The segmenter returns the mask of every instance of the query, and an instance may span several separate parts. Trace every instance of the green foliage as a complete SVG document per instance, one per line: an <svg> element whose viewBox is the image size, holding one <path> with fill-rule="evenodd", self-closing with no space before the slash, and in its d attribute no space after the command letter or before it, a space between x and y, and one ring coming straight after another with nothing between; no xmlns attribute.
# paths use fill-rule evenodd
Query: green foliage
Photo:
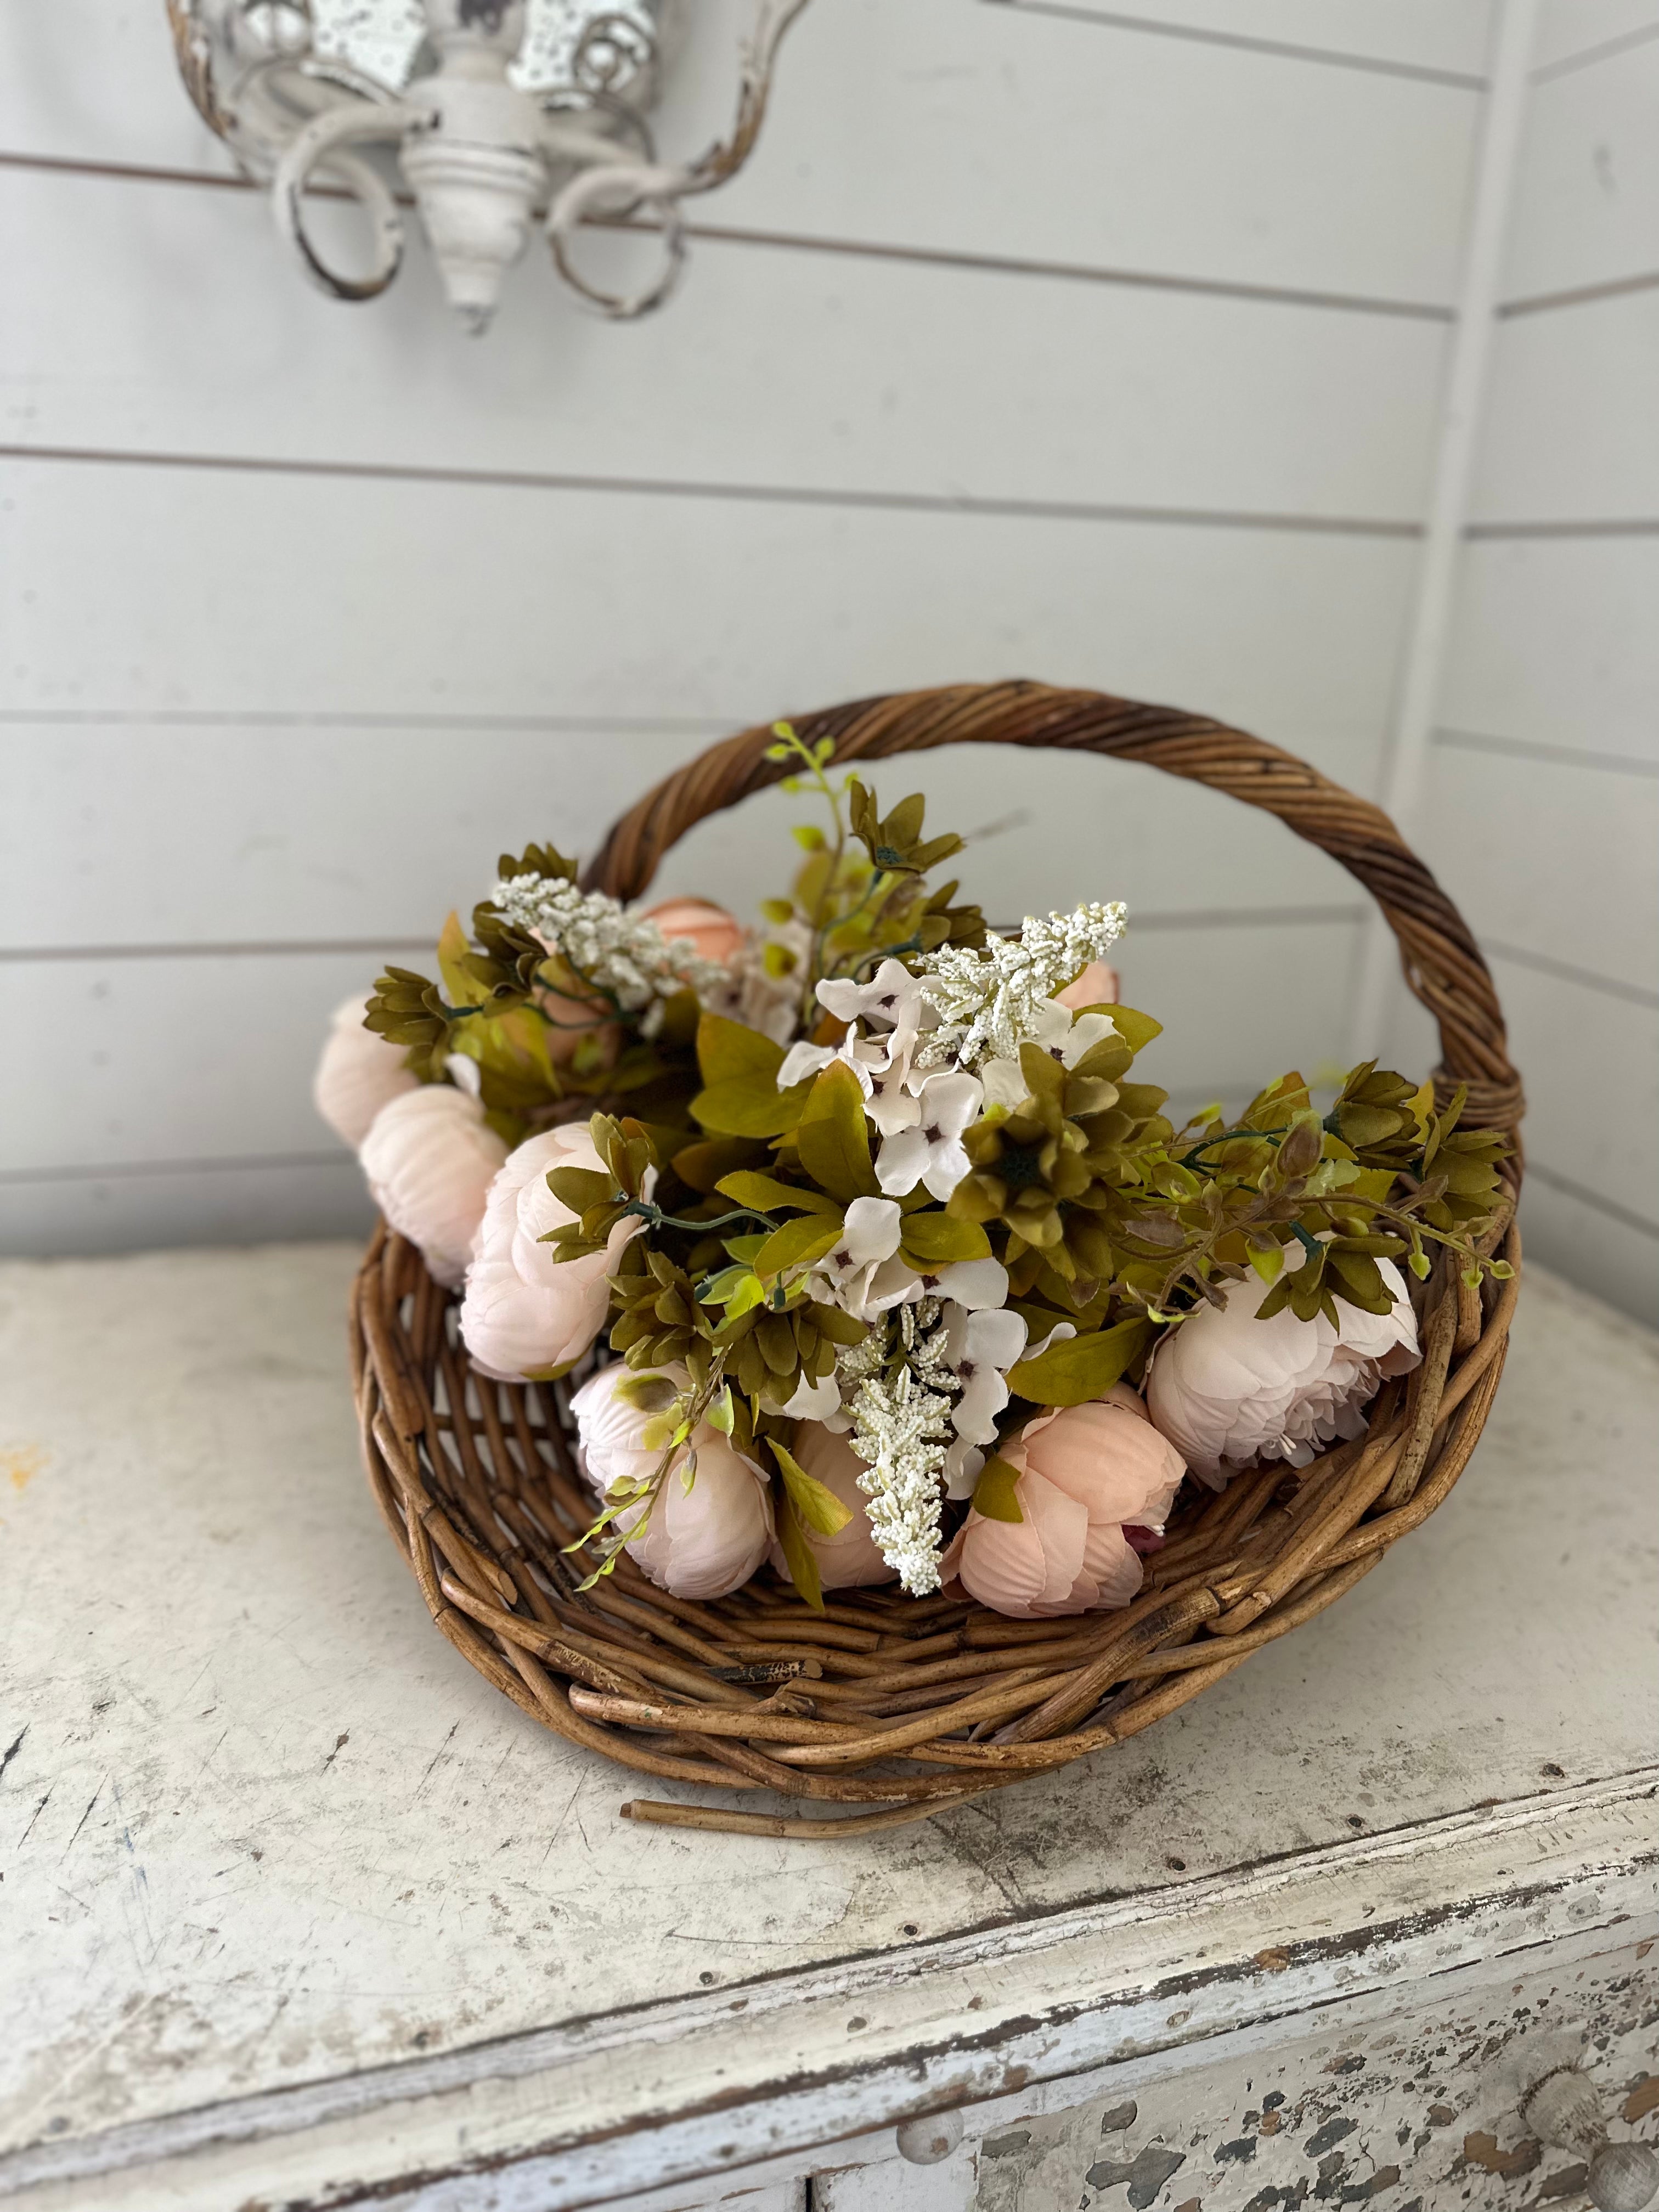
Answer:
<svg viewBox="0 0 1659 2212"><path fill-rule="evenodd" d="M1017 1395L1042 1405L1072 1406L1100 1398L1121 1380L1150 1341L1153 1331L1146 1319L1129 1319L1107 1329L1064 1339L1036 1358L1018 1363L1008 1373L1009 1388Z"/></svg>
<svg viewBox="0 0 1659 2212"><path fill-rule="evenodd" d="M785 1055L782 1048L758 1031L712 1013L703 1013L696 1030L696 1054L704 1086L690 1102L690 1113L705 1130L730 1136L762 1138L782 1135L794 1127L811 1087L805 1083L780 1092L775 1079Z"/></svg>
<svg viewBox="0 0 1659 2212"><path fill-rule="evenodd" d="M834 1061L815 1079L804 1105L794 1133L802 1169L820 1188L845 1205L859 1196L879 1194L872 1164L862 1087L852 1068L844 1061Z"/></svg>
<svg viewBox="0 0 1659 2212"><path fill-rule="evenodd" d="M848 785L849 828L865 848L874 867L884 873L924 874L940 861L963 849L963 839L951 832L927 841L921 838L926 804L923 794L913 793L902 800L884 817L879 817L874 792L853 777Z"/></svg>
<svg viewBox="0 0 1659 2212"><path fill-rule="evenodd" d="M1019 1473L1009 1462L996 1455L990 1458L981 1473L973 1493L973 1509L984 1517L1012 1523L1022 1523L1024 1517L1015 1492Z"/></svg>

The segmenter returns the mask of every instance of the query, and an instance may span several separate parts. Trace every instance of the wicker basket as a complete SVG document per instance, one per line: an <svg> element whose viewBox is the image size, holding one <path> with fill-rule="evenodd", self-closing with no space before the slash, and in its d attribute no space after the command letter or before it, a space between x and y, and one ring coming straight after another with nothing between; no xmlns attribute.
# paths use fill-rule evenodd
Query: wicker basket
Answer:
<svg viewBox="0 0 1659 2212"><path fill-rule="evenodd" d="M767 1572L721 1601L688 1603L657 1589L623 1556L613 1576L585 1594L562 1548L582 1533L595 1509L574 1463L564 1386L498 1384L471 1371L455 1329L456 1306L403 1238L377 1231L354 1288L351 1352L364 1455L375 1497L440 1630L484 1676L549 1729L641 1773L726 1791L780 1792L838 1810L808 1818L638 1800L622 1808L630 1818L793 1838L859 1833L914 1820L1137 1735L1342 1595L1443 1500L1471 1455L1497 1389L1518 1284L1517 1153L1505 1202L1488 1237L1517 1269L1508 1282L1466 1290L1449 1256L1420 1290L1423 1364L1373 1401L1367 1432L1296 1472L1275 1464L1183 1498L1135 1602L1118 1611L1022 1623L943 1593L919 1601L879 1588L837 1593L817 1616ZM972 741L1091 751L1153 764L1267 810L1341 862L1373 894L1398 939L1410 988L1437 1017L1443 1045L1437 1093L1468 1085L1469 1124L1516 1131L1522 1102L1492 980L1465 923L1384 815L1289 754L1206 718L1088 693L1014 682L876 697L799 718L803 738L834 738L839 763ZM590 886L635 898L685 830L780 778L759 727L714 747L665 780L616 825L587 874Z"/></svg>

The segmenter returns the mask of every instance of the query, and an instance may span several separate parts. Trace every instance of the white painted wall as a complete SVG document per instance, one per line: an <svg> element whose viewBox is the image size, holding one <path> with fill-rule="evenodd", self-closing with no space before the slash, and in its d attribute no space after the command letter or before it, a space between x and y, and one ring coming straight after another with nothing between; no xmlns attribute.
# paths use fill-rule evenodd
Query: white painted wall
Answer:
<svg viewBox="0 0 1659 2212"><path fill-rule="evenodd" d="M1452 606L1450 642L1422 802L1409 834L1464 906L1498 979L1529 1100L1524 1228L1532 1253L1651 1322L1659 1321L1659 7L1644 0L1545 0L1525 115L1478 465ZM1422 1024L1396 1024L1398 1048L1421 1050Z"/></svg>
<svg viewBox="0 0 1659 2212"><path fill-rule="evenodd" d="M586 319L532 264L482 344L449 329L420 251L386 301L349 310L307 288L174 82L160 0L58 0L0 12L0 1016L9 1041L0 1133L0 1244L23 1253L305 1234L362 1220L356 1173L309 1111L308 1070L327 1010L482 891L501 846L547 835L580 848L668 764L743 722L880 688L1021 672L1181 702L1241 720L1362 789L1377 788L1418 568L1491 41L1485 0L814 0L787 50L769 132L749 173L713 202L681 296L654 322L617 328ZM1125 992L1164 1017L1164 1079L1192 1099L1342 1057L1364 894L1275 825L1135 768L939 756L916 774L967 828L1027 810L979 859L975 888L1006 915L1092 893L1131 900ZM1482 539L1469 551L1445 724L1504 747L1546 745L1628 837L1638 777L1574 763L1650 744L1617 627L1635 633L1644 539ZM1592 173L1575 222L1546 179L1531 292L1656 266L1636 213L1606 216ZM1485 833L1433 856L1498 940L1648 988L1575 914L1583 945L1500 908ZM670 146L702 143L723 114L744 0L707 0L661 130ZM698 832L671 883L747 902L777 866L770 800ZM1498 410L1480 516L1625 512L1589 484L1493 493L1500 451L1535 442ZM1503 364L1597 316L1649 313L1638 297L1505 321ZM1537 619L1578 575L1584 714ZM1551 972L1504 968L1522 1045L1549 1030ZM1651 384L1587 341L1583 374L1622 385L1652 447ZM1472 772L1517 757L1443 744L1433 765L1451 805ZM1620 483L1626 455L1575 409L1583 468ZM1642 9L1571 0L1601 38L1641 27ZM1539 89L1570 106L1597 76L1588 67ZM1550 1167L1549 1104L1535 1073L1537 1160ZM1586 990L1580 1017L1653 1013ZM1594 581L1627 560L1622 617ZM1523 824L1535 786L1499 784ZM1659 44L1613 67L1659 69Z"/></svg>

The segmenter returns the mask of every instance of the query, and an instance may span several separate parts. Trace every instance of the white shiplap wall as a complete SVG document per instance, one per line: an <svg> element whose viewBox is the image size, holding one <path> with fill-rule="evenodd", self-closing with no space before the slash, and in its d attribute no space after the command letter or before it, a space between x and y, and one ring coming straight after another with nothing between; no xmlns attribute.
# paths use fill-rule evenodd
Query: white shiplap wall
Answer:
<svg viewBox="0 0 1659 2212"><path fill-rule="evenodd" d="M386 302L349 311L306 289L174 82L159 0L58 0L0 14L0 919L7 1109L0 1121L0 1246L21 1252L304 1234L362 1220L356 1174L309 1112L308 1070L328 1009L479 893L501 846L538 835L588 848L618 807L677 759L739 723L879 688L1023 672L1193 705L1251 726L1363 789L1377 780L1417 569L1490 43L1489 0L816 0L791 40L761 155L715 202L681 296L653 322L616 329L583 318L530 265L482 345L449 329L420 251ZM1273 824L1136 769L969 753L916 771L965 827L1024 813L983 851L976 885L1000 912L1120 892L1135 907L1125 991L1166 1018L1163 1078L1183 1095L1227 1094L1341 1054L1363 896ZM765 889L781 808L769 799L697 832L666 880L746 903ZM707 0L661 129L669 145L701 143L721 115L744 3ZM1486 698L1447 719L1510 743L1533 727ZM1481 659L1468 596L1458 699Z"/></svg>
<svg viewBox="0 0 1659 2212"><path fill-rule="evenodd" d="M1462 902L1498 981L1529 1100L1524 1225L1532 1253L1652 1322L1659 1322L1659 6L1652 0L1546 0L1527 103L1471 515L1453 603L1449 655L1415 841Z"/></svg>

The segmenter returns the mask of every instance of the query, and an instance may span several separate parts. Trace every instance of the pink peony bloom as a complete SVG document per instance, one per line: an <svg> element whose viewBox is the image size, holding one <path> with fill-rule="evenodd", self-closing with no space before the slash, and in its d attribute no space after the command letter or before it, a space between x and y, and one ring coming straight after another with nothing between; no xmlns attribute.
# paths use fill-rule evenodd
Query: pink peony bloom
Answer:
<svg viewBox="0 0 1659 2212"><path fill-rule="evenodd" d="M628 1542L625 1548L653 1583L681 1598L706 1599L724 1595L746 1582L765 1558L774 1538L774 1522L769 1485L760 1468L705 1422L694 1432L687 1449L696 1452L696 1467L689 1492L682 1471L686 1452L681 1453L661 1485L643 1535ZM601 1494L617 1480L647 1479L660 1463L661 1451L641 1445L641 1432L653 1415L618 1394L617 1385L633 1371L611 1364L591 1377L572 1400L587 1479ZM662 1371L670 1390L684 1387L685 1370L672 1367ZM624 1530L639 1522L642 1507L618 1515L617 1525Z"/></svg>
<svg viewBox="0 0 1659 2212"><path fill-rule="evenodd" d="M1148 1372L1147 1395L1152 1419L1185 1456L1194 1474L1218 1489L1241 1466L1280 1459L1303 1467L1339 1437L1357 1437L1364 1426L1363 1411L1384 1377L1405 1373L1420 1362L1416 1323L1402 1279L1390 1260L1377 1262L1395 1303L1389 1316L1374 1316L1339 1303L1340 1329L1322 1315L1305 1323L1286 1308L1263 1322L1256 1315L1270 1287L1254 1275L1226 1287L1224 1309L1204 1305L1159 1342ZM1294 1246L1286 1253L1285 1266L1300 1265L1301 1254Z"/></svg>
<svg viewBox="0 0 1659 2212"><path fill-rule="evenodd" d="M373 1197L389 1225L418 1246L434 1279L451 1288L460 1281L493 1179L507 1157L507 1146L485 1122L481 1103L466 1091L445 1084L429 1084L395 1097L377 1113L359 1153Z"/></svg>
<svg viewBox="0 0 1659 2212"><path fill-rule="evenodd" d="M1119 997L1119 979L1116 970L1103 962L1095 961L1089 963L1074 981L1054 994L1059 1003L1074 1011L1101 1003L1117 1003Z"/></svg>
<svg viewBox="0 0 1659 2212"><path fill-rule="evenodd" d="M507 1381L564 1371L590 1347L609 1316L610 1293L605 1276L616 1268L624 1245L644 1225L637 1219L623 1219L612 1230L605 1251L564 1261L542 1236L575 1218L547 1185L548 1172L566 1166L604 1171L586 1124L579 1121L532 1137L508 1157L489 1192L467 1274L460 1320L461 1335L476 1364L487 1374Z"/></svg>
<svg viewBox="0 0 1659 2212"><path fill-rule="evenodd" d="M578 1460L587 1480L601 1496L619 1480L637 1481L651 1475L662 1453L641 1443L641 1432L657 1411L662 1410L689 1384L689 1372L683 1364L673 1363L647 1374L616 1363L598 1369L570 1398L570 1409L578 1426ZM649 1404L638 1403L638 1395L623 1395L617 1386L631 1382L636 1394L650 1395Z"/></svg>
<svg viewBox="0 0 1659 2212"><path fill-rule="evenodd" d="M803 1535L817 1561L822 1586L825 1591L892 1582L897 1571L887 1564L876 1544L866 1510L866 1499L858 1486L859 1477L868 1470L845 1436L830 1431L813 1421L799 1423L791 1449L799 1467L851 1510L852 1518L834 1535L823 1535L803 1525ZM781 1546L773 1546L772 1564L785 1578L792 1579Z"/></svg>
<svg viewBox="0 0 1659 2212"><path fill-rule="evenodd" d="M745 943L745 932L732 914L714 903L697 898L681 898L665 901L644 911L643 918L654 923L666 941L690 940L698 958L730 966Z"/></svg>
<svg viewBox="0 0 1659 2212"><path fill-rule="evenodd" d="M1137 1394L1120 1384L1105 1399L1040 1413L1001 1448L1000 1456L1018 1471L1014 1494L1024 1518L1017 1523L988 1518L972 1510L940 1563L943 1577L957 1577L972 1596L1000 1613L1021 1620L1056 1616L1127 1604L1140 1587L1143 1572L1138 1551L1162 1530L1185 1469L1178 1455L1151 1425ZM1126 1526L1135 1529L1135 1543L1126 1538Z"/></svg>
<svg viewBox="0 0 1659 2212"><path fill-rule="evenodd" d="M367 1000L356 995L337 1007L313 1078L313 1097L317 1111L336 1133L355 1150L361 1146L380 1109L393 1098L419 1087L419 1080L404 1065L404 1049L363 1026Z"/></svg>

